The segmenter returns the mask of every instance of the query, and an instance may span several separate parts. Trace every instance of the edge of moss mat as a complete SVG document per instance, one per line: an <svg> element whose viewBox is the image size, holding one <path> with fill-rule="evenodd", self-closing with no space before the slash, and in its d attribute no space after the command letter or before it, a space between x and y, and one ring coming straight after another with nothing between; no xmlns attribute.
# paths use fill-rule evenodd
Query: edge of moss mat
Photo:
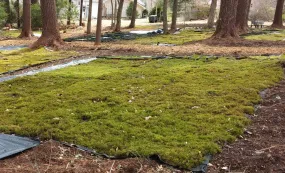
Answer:
<svg viewBox="0 0 285 173"><path fill-rule="evenodd" d="M243 133L243 128L251 122L243 114L254 114L253 106L261 101L259 91L273 85L282 79L283 71L277 58L257 58L239 60L223 58L207 62L201 60L179 59L168 59L148 61L104 60L99 59L91 63L17 79L0 84L0 132L7 133L14 133L20 135L38 137L42 139L48 139L52 138L61 141L65 141L92 148L109 155L124 156L137 155L143 157L158 153L165 162L184 168L190 168L200 163L206 154L214 154L221 150L220 146L226 142L234 141L235 137Z"/></svg>
<svg viewBox="0 0 285 173"><path fill-rule="evenodd" d="M33 65L55 60L62 59L66 58L70 56L79 55L79 53L72 51L49 51L44 48L39 49L32 51L30 49L26 48L24 49L17 50L11 51L0 51L0 73L16 70Z"/></svg>

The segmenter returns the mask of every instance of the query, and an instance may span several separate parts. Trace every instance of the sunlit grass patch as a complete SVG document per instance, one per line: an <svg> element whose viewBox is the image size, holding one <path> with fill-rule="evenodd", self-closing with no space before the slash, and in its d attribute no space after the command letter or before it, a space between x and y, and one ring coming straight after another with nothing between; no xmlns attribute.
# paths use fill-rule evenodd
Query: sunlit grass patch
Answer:
<svg viewBox="0 0 285 173"><path fill-rule="evenodd" d="M122 156L147 156L158 153L168 163L185 168L190 168L202 161L204 155L218 152L222 144L227 141L233 141L235 137L242 134L244 127L250 122L243 114L254 114L253 106L260 102L259 91L274 84L282 79L283 73L281 66L277 63L279 59L249 59L239 60L223 58L212 61L207 61L196 59L172 59L141 61L111 60L96 60L88 64L76 66L1 83L0 88L0 132L29 136L37 136L43 139L55 139L83 145L111 155Z"/></svg>
<svg viewBox="0 0 285 173"><path fill-rule="evenodd" d="M16 38L19 37L20 33L21 35L21 30L20 29L18 30L9 30L1 32L2 35L8 37L12 38ZM33 31L34 34L40 34L43 32L39 31Z"/></svg>
<svg viewBox="0 0 285 173"><path fill-rule="evenodd" d="M28 50L30 49L25 49L13 51L0 51L0 73L2 73L8 71L19 69L23 67L31 65L45 62L58 59L67 58L67 57L77 55L77 53L72 51L49 51L43 48L34 51Z"/></svg>
<svg viewBox="0 0 285 173"><path fill-rule="evenodd" d="M281 41L285 40L285 31L283 30L270 31L264 30L257 31L259 30L253 32L257 33L256 34L244 36L245 39L252 40L257 40L274 41ZM259 33L260 31L260 35Z"/></svg>
<svg viewBox="0 0 285 173"><path fill-rule="evenodd" d="M139 39L128 41L126 42L129 42L137 44L153 44L162 43L175 44L179 45L183 44L187 42L202 40L210 37L213 33L212 31L206 31L208 30L198 32L193 30L184 30L177 34L159 35L151 37L137 38Z"/></svg>

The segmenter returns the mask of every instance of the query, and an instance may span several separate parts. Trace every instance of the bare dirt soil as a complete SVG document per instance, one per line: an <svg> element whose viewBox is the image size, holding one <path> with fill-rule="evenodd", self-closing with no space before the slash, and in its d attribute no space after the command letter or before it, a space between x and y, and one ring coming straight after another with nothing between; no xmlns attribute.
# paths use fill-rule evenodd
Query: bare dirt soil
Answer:
<svg viewBox="0 0 285 173"><path fill-rule="evenodd" d="M255 116L251 117L252 123L246 130L244 135L239 138L236 142L224 146L222 153L216 155L212 161L212 165L210 168L209 173L218 173L222 172L243 173L285 173L285 99L285 80L284 80L273 88L268 89L261 93L264 101L257 108Z"/></svg>
<svg viewBox="0 0 285 173"><path fill-rule="evenodd" d="M85 152L79 150L75 148L65 146L55 141L50 140L42 143L41 145L25 152L6 159L0 161L0 173L37 173L41 172L56 173L139 173L137 172L146 173L156 173L160 172L167 173L182 173L186 171L179 170L161 165L152 160L140 158L132 158L120 160L116 160L104 159L100 157L92 156Z"/></svg>

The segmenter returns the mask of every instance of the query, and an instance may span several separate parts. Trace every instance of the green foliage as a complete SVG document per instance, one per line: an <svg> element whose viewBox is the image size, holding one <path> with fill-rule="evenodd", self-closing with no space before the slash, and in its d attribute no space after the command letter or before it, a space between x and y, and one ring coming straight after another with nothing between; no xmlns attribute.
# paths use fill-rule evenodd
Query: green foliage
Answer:
<svg viewBox="0 0 285 173"><path fill-rule="evenodd" d="M17 10L14 6L14 5L13 3L12 5L10 1L10 6L9 5L10 11L8 14L7 23L14 24L12 23L17 23Z"/></svg>
<svg viewBox="0 0 285 173"><path fill-rule="evenodd" d="M133 17L132 16L132 12L134 3L132 0L129 4L129 5L126 10L126 13L129 18ZM139 15L137 10L136 12L136 16L138 16Z"/></svg>
<svg viewBox="0 0 285 173"><path fill-rule="evenodd" d="M161 20L162 12L162 6L160 6L152 8L149 14L150 15L157 15L158 19Z"/></svg>
<svg viewBox="0 0 285 173"><path fill-rule="evenodd" d="M142 12L142 16L144 17L148 16L149 13L147 9L144 9Z"/></svg>
<svg viewBox="0 0 285 173"><path fill-rule="evenodd" d="M42 20L41 11L40 4L36 3L36 4L31 5L31 12L32 28L34 29L43 27L42 26Z"/></svg>
<svg viewBox="0 0 285 173"><path fill-rule="evenodd" d="M243 133L244 127L250 122L243 113L252 113L253 106L261 101L259 91L274 84L283 78L283 70L277 63L279 59L257 58L238 60L231 58L221 58L216 61L195 55L192 59L171 59L147 61L99 60L86 64L9 81L0 84L0 109L1 115L0 132L29 136L37 136L43 139L53 139L70 142L96 149L97 151L119 156L148 156L152 154L158 154L168 163L185 168L190 168L200 162L205 154L216 153L225 142L235 141L235 137Z"/></svg>
<svg viewBox="0 0 285 173"><path fill-rule="evenodd" d="M67 19L69 17L71 20L72 21L78 17L79 13L75 5L76 4L71 3L70 5L69 0L57 0L56 3L56 7L57 15L58 19L63 20ZM70 7L70 12L69 10Z"/></svg>
<svg viewBox="0 0 285 173"><path fill-rule="evenodd" d="M5 23L5 22L7 19L8 14L6 12L4 3L0 2L0 27L2 27Z"/></svg>

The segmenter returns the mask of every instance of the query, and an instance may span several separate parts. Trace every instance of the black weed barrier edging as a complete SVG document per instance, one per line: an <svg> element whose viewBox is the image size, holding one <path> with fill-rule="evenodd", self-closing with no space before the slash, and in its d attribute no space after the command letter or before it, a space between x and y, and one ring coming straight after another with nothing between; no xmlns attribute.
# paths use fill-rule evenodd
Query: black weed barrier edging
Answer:
<svg viewBox="0 0 285 173"><path fill-rule="evenodd" d="M105 34L101 36L101 42L109 42L121 40L133 40L137 38L152 37L160 34L163 33L163 30L159 29L154 31L153 31L146 34L138 34L127 32L121 32L109 33L105 33ZM95 42L96 37L94 36L96 35L88 35L86 36L77 37L67 38L63 40L67 42L78 41Z"/></svg>
<svg viewBox="0 0 285 173"><path fill-rule="evenodd" d="M131 153L127 156L111 156L107 154L103 153L100 153L95 150L82 146L65 142L55 141L63 145L71 148L75 148L82 151L89 153L91 155L102 157L108 159L115 160L113 159L120 160L130 158L135 158L139 157L139 156L133 153ZM194 173L206 173L209 163L212 158L212 155L208 155L204 156L205 160L198 166L194 168L189 169L185 169L183 170L188 170L193 172ZM175 168L180 169L178 166L174 166L164 161L163 160L159 155L155 154L152 155L148 157L148 158L157 162L157 163L167 165L167 166Z"/></svg>
<svg viewBox="0 0 285 173"><path fill-rule="evenodd" d="M198 60L202 60L206 62L213 61L211 60L216 60L220 57L217 56L207 55L196 56L196 57L192 55L193 56L189 55L191 56L143 56L131 57L109 56L97 56L97 59L115 60L151 60L168 59L183 59Z"/></svg>

